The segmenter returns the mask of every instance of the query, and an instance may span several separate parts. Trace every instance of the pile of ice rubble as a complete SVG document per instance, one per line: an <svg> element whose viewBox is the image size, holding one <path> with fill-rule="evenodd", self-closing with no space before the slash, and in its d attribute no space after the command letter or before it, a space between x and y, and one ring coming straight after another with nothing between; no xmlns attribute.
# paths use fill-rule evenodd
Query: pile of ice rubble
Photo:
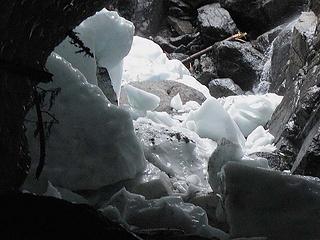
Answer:
<svg viewBox="0 0 320 240"><path fill-rule="evenodd" d="M47 143L47 153L46 164L39 183L33 181L37 161L33 163L31 172L24 188L28 190L76 202L85 202L97 204L105 215L132 228L170 228L181 229L190 234L211 238L228 239L228 234L208 224L207 213L201 208L190 203L199 197L205 199L212 190L221 198L220 204L226 202L227 212L221 213L222 206L217 206L217 215L221 220L226 213L231 229L231 234L238 236L253 236L250 229L255 228L241 214L241 209L232 210L237 206L231 200L235 194L232 190L230 196L225 193L228 188L236 190L244 208L250 204L256 204L254 197L258 194L251 188L257 188L261 193L260 199L273 191L281 190L291 202L294 188L301 188L292 185L280 174L259 169L269 167L265 159L252 159L251 154L257 152L274 152L273 137L264 127L282 98L274 94L233 96L219 99L211 98L207 88L193 78L186 67L179 60L169 60L158 45L147 39L133 36L134 26L114 12L102 10L75 29L84 43L94 52L95 59L74 52L79 50L67 39L58 46L48 59L47 68L54 76L52 83L40 86L45 89L62 88L50 110L60 122L53 125ZM130 81L167 80L176 81L192 87L204 94L207 99L201 106L196 102L182 102L179 94L172 99L170 105L173 109L172 113L154 111L161 101L159 97L131 86ZM114 89L118 97L122 86L127 95L129 106L113 107L98 86L96 75L97 65L108 68ZM34 126L27 122L27 133L33 159L38 159L38 140L33 136ZM85 199L69 190L98 189L95 198ZM270 189L259 190L259 181L270 184ZM271 198L269 205L281 211L276 200ZM113 189L114 195L109 199L104 196L109 196L106 189ZM244 164L234 164L223 168L228 160ZM27 119L35 121L35 112L30 112ZM280 178L287 187L277 185L276 178ZM248 225L241 230L236 229L242 221ZM254 212L250 218L259 225ZM302 178L295 181L307 185ZM261 205L259 215L264 213ZM245 191L250 192L251 196L246 196ZM228 176L227 172L235 173ZM51 116L45 116L48 121Z"/></svg>

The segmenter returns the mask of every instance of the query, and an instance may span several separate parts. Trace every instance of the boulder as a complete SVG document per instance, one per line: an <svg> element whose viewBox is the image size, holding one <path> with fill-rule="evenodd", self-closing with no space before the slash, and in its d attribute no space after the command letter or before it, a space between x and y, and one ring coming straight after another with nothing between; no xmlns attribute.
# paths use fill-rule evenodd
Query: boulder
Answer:
<svg viewBox="0 0 320 240"><path fill-rule="evenodd" d="M240 87L236 84L234 83L232 79L228 78L221 78L219 79L214 79L211 81L210 82L208 86L211 95L216 98L232 96L233 95L240 95L244 94L244 93Z"/></svg>
<svg viewBox="0 0 320 240"><path fill-rule="evenodd" d="M167 53L171 53L175 51L178 48L176 47L170 43L169 44L168 40L160 36L157 36L152 40L156 43Z"/></svg>
<svg viewBox="0 0 320 240"><path fill-rule="evenodd" d="M254 41L253 42L254 47L258 50L263 53L267 53L268 49L269 51L272 43L276 38L283 30L287 25L288 24L284 24L279 26L278 26L265 33L264 33L261 35Z"/></svg>
<svg viewBox="0 0 320 240"><path fill-rule="evenodd" d="M320 239L320 231L319 227L320 221L318 214L320 210L320 199L319 195L320 187L320 180L298 176L284 175L277 171L273 171L250 167L239 164L241 163L230 162L225 166L221 175L222 187L223 191L222 196L232 239L239 237L265 237L268 239L277 239L282 240L291 239L295 240L306 239Z"/></svg>
<svg viewBox="0 0 320 240"><path fill-rule="evenodd" d="M242 43L234 41L223 41L215 44L214 49L216 57L217 65L218 76L222 78L230 78L244 90L251 90L254 84L258 82L262 69L264 60L264 56L249 43Z"/></svg>
<svg viewBox="0 0 320 240"><path fill-rule="evenodd" d="M228 11L221 7L220 3L214 3L209 5L206 5L198 9L198 23L203 40L207 45L211 45L216 42L220 41L238 32L238 28L231 17Z"/></svg>
<svg viewBox="0 0 320 240"><path fill-rule="evenodd" d="M150 80L148 81L138 82L134 82L128 83L135 87L158 96L161 99L159 107L154 110L160 112L164 111L167 112L171 112L171 108L170 105L171 99L179 93L183 104L189 101L195 101L201 104L206 100L205 96L200 92L179 82L167 80L163 80L155 81ZM120 100L120 105L126 104L127 100L124 92L122 90Z"/></svg>
<svg viewBox="0 0 320 240"><path fill-rule="evenodd" d="M195 77L198 81L204 85L208 86L209 82L214 79L218 77L217 72L217 70L215 64L214 57L211 53L207 53L207 54L202 55L199 60L197 58L194 62Z"/></svg>
<svg viewBox="0 0 320 240"><path fill-rule="evenodd" d="M186 21L179 19L175 17L169 16L168 18L168 22L174 29L179 35L190 34L194 32L194 29L190 21Z"/></svg>
<svg viewBox="0 0 320 240"><path fill-rule="evenodd" d="M167 16L167 5L165 0L159 0L155 1L151 0L137 0L137 3L133 6L135 6L134 11L130 20L133 22L136 28L136 35L143 36L148 36L156 33L159 31ZM119 0L119 4L121 5L120 0Z"/></svg>
<svg viewBox="0 0 320 240"><path fill-rule="evenodd" d="M196 9L207 4L214 3L218 2L220 0L182 0L186 3L190 5L195 9Z"/></svg>
<svg viewBox="0 0 320 240"><path fill-rule="evenodd" d="M253 36L257 36L262 33L265 32L275 26L286 21L286 19L301 12L306 2L305 0L241 0L219 0L222 7L228 10L239 28L247 32L252 33Z"/></svg>

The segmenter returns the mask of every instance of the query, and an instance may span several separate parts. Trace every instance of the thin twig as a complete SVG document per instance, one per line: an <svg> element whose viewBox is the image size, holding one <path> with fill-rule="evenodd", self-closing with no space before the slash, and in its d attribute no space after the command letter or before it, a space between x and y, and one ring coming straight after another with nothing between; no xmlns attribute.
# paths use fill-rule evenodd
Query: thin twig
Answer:
<svg viewBox="0 0 320 240"><path fill-rule="evenodd" d="M40 103L40 98L39 94L36 89L36 87L33 87L34 102L35 104L37 115L38 120L37 123L37 127L39 132L40 148L40 153L39 162L36 171L36 179L38 180L40 176L42 171L45 164L46 150L45 133L44 128L42 115Z"/></svg>

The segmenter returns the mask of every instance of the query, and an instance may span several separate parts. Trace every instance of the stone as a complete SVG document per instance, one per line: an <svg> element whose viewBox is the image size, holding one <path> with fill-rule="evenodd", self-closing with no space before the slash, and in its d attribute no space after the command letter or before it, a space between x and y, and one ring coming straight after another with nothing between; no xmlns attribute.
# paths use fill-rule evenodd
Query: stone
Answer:
<svg viewBox="0 0 320 240"><path fill-rule="evenodd" d="M232 79L228 78L221 78L219 79L214 79L211 81L210 82L208 86L211 95L216 98L225 97L236 95L240 95L244 94L244 93L240 87L236 84L234 83Z"/></svg>
<svg viewBox="0 0 320 240"><path fill-rule="evenodd" d="M283 30L287 25L288 24L285 24L278 26L265 33L264 33L261 35L254 41L253 42L254 47L258 50L263 53L267 53L267 52L270 48L272 43L276 38Z"/></svg>
<svg viewBox="0 0 320 240"><path fill-rule="evenodd" d="M110 77L107 69L102 67L97 67L97 82L99 87L111 103L117 105L118 103L117 97L112 85Z"/></svg>
<svg viewBox="0 0 320 240"><path fill-rule="evenodd" d="M188 56L188 55L181 53L170 53L172 54L168 54L168 58L171 59L169 60L176 59L181 61L187 58Z"/></svg>
<svg viewBox="0 0 320 240"><path fill-rule="evenodd" d="M251 90L255 83L257 83L259 79L261 74L264 61L264 55L257 50L249 43L242 43L234 41L223 41L215 44L214 49L216 57L217 65L216 65L219 78L230 78L245 91Z"/></svg>
<svg viewBox="0 0 320 240"><path fill-rule="evenodd" d="M171 53L175 51L178 48L176 47L170 43L164 38L160 36L156 36L153 40L155 42L167 53Z"/></svg>
<svg viewBox="0 0 320 240"><path fill-rule="evenodd" d="M230 228L230 234L232 239L239 237L254 237L258 236L270 239L277 239L281 240L292 239L296 240L303 239L320 239L320 219L318 215L320 208L320 199L319 195L320 187L320 180L318 179L281 174L280 172L267 170L245 166L239 163L231 162L225 166L221 175L222 183L224 206Z"/></svg>
<svg viewBox="0 0 320 240"><path fill-rule="evenodd" d="M177 37L171 37L170 39L170 43L176 46L184 45L188 45L189 43L194 41L195 39L199 39L200 37L200 33L198 32L194 34L189 34L181 35Z"/></svg>
<svg viewBox="0 0 320 240"><path fill-rule="evenodd" d="M167 7L166 0L159 0L155 1L151 0L118 0L118 8L122 8L126 11L132 12L130 19L134 24L136 28L136 35L148 37L150 35L156 34L160 29L164 22L167 16L168 11ZM122 5L122 1L134 1L136 4L126 5Z"/></svg>
<svg viewBox="0 0 320 240"><path fill-rule="evenodd" d="M274 40L272 50L271 59L270 74L269 79L267 79L270 83L269 91L281 94L283 90L283 87L285 83L286 76L286 72L288 68L289 62L290 53L292 36L292 28L288 27L279 33L278 37Z"/></svg>
<svg viewBox="0 0 320 240"><path fill-rule="evenodd" d="M291 171L296 173L317 176L320 174L318 151L319 140L320 112L319 106L320 102L320 88L317 86L320 73L319 61L320 63L319 49L317 41L320 34L315 31L317 18L313 12L307 12L302 14L294 26L294 28L291 39L291 47L289 53L289 58L290 64L284 74L285 87L284 98L282 102L275 111L269 124L270 133L274 135L276 143L281 155L289 161L292 167Z"/></svg>
<svg viewBox="0 0 320 240"><path fill-rule="evenodd" d="M216 42L220 41L227 38L227 37L231 36L239 31L236 25L230 15L228 11L221 7L220 3L215 3L208 5L206 5L198 9L198 23L203 40L207 45L211 45Z"/></svg>
<svg viewBox="0 0 320 240"><path fill-rule="evenodd" d="M191 23L192 22L181 20L180 19L170 16L168 18L168 22L175 30L178 34L182 35L186 34L190 34L194 32L194 29Z"/></svg>
<svg viewBox="0 0 320 240"><path fill-rule="evenodd" d="M186 3L190 5L195 9L196 9L207 4L214 3L218 2L218 0L182 0Z"/></svg>
<svg viewBox="0 0 320 240"><path fill-rule="evenodd" d="M214 55L213 57L212 53L209 53L202 55L199 60L197 59L194 61L195 77L198 81L204 85L208 86L209 82L214 79L217 78L218 78L217 71L215 64Z"/></svg>
<svg viewBox="0 0 320 240"><path fill-rule="evenodd" d="M195 101L201 104L206 100L205 96L201 93L196 90L181 83L174 81L166 80L154 81L150 80L150 81L137 82L133 82L129 83L131 85L135 87L156 95L161 99L159 107L154 110L162 113L164 111L170 113L171 109L170 105L171 99L179 93L183 104L189 101ZM123 91L122 91L120 99L120 105L126 104L127 100L125 95Z"/></svg>
<svg viewBox="0 0 320 240"><path fill-rule="evenodd" d="M275 26L285 22L289 18L301 12L303 9L306 2L305 0L241 0L219 0L222 7L228 10L239 28L243 31L249 32L253 36L257 36L271 29Z"/></svg>

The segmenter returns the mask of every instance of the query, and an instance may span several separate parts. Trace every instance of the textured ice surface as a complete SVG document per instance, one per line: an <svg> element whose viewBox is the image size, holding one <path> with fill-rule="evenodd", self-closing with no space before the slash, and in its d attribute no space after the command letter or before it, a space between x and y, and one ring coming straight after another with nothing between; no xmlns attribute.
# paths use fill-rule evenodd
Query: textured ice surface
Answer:
<svg viewBox="0 0 320 240"><path fill-rule="evenodd" d="M47 64L47 68L54 75L52 83L44 84L40 87L47 89L61 87L61 92L56 98L53 106L51 112L59 120L59 124L53 124L51 131L50 136L47 140L47 151L46 164L43 173L55 186L61 186L70 189L95 189L121 180L135 177L137 173L142 172L145 166L145 160L143 155L143 151L134 133L131 119L128 113L115 107L110 104L100 89L96 86L88 83L82 74L69 63L58 55L54 53L49 57ZM39 146L38 139L33 137L33 129L29 124L27 133L32 159L38 159L38 150ZM33 111L28 114L27 119L36 119L35 112ZM34 170L37 163L35 160L32 169ZM34 178L34 172L28 175ZM44 120L51 119L46 116Z"/></svg>
<svg viewBox="0 0 320 240"><path fill-rule="evenodd" d="M274 139L274 135L270 134L268 130L265 130L262 126L258 126L247 138L245 145L245 151L247 154L251 154L257 152L272 152L276 150L276 148L273 143Z"/></svg>
<svg viewBox="0 0 320 240"><path fill-rule="evenodd" d="M62 56L83 74L86 78L88 82L97 85L96 73L97 65L107 68L112 81L113 87L118 97L120 92L123 68L122 60L129 52L132 43L134 31L134 27L132 23L119 16L118 13L104 9L84 21L74 30L82 41L86 47L90 48L91 53L94 54L94 59L82 53L77 53L80 49L70 43L70 37L66 38L60 45L55 48L55 52Z"/></svg>
<svg viewBox="0 0 320 240"><path fill-rule="evenodd" d="M150 40L141 37L135 36L133 40L132 47L128 55L124 58L124 62L123 83L124 84L134 81L157 80L173 80L182 83L198 90L203 93L206 97L210 97L209 91L207 87L203 85L190 75L189 70L178 60L169 60L165 54L162 50L159 45Z"/></svg>
<svg viewBox="0 0 320 240"><path fill-rule="evenodd" d="M160 102L160 98L157 96L127 84L127 85L123 86L126 92L129 105L138 110L144 111L153 110L159 106Z"/></svg>
<svg viewBox="0 0 320 240"><path fill-rule="evenodd" d="M256 128L261 125L263 126L270 120L273 113L282 100L282 97L272 93L262 95L248 95L232 96L218 100L223 104L224 109L229 113L231 117L236 123L239 127L244 136L246 137Z"/></svg>
<svg viewBox="0 0 320 240"><path fill-rule="evenodd" d="M184 123L187 128L196 132L200 137L209 138L215 141L219 141L220 139L224 138L234 143L244 146L245 142L244 136L242 134L237 125L230 117L229 115L215 98L208 98L202 105L199 109L195 111L191 111L188 116Z"/></svg>
<svg viewBox="0 0 320 240"><path fill-rule="evenodd" d="M197 235L209 238L228 239L228 234L227 234L220 230L209 226L206 212L201 208L189 203L184 203L180 197L171 196L153 200L145 200L145 198L139 195L134 194L127 192L124 188L111 198L109 202L104 205L101 209L102 213L112 219L126 224L133 227L137 227L143 229L181 229L187 234Z"/></svg>

